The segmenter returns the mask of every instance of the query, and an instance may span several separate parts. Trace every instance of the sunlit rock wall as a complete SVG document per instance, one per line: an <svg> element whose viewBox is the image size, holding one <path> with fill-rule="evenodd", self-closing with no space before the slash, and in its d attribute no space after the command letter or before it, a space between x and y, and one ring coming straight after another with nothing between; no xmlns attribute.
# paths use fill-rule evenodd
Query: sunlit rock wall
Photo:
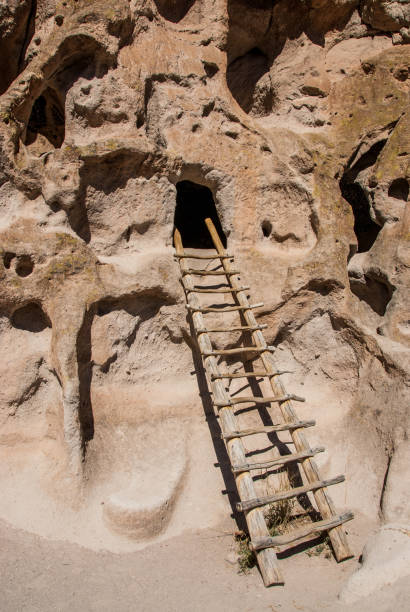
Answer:
<svg viewBox="0 0 410 612"><path fill-rule="evenodd" d="M409 2L338 0L194 0L44 1L0 2L1 56L10 58L0 77L0 344L2 348L0 407L1 479L4 492L0 515L24 528L94 546L127 547L129 542L192 526L184 509L196 503L195 523L210 524L229 512L229 503L219 495L224 485L215 464L215 452L194 370L197 365L172 246L177 182L188 181L210 188L227 241L255 301L264 300L258 319L268 324L267 339L275 346L278 365L294 371L284 379L288 390L307 396L302 415L317 418L316 439L326 443L330 452L321 460L325 474L344 472L348 481L333 494L338 507L351 507L373 519L410 520L401 480L408 471L408 424L410 215L408 209L410 142L408 109L410 70Z"/></svg>

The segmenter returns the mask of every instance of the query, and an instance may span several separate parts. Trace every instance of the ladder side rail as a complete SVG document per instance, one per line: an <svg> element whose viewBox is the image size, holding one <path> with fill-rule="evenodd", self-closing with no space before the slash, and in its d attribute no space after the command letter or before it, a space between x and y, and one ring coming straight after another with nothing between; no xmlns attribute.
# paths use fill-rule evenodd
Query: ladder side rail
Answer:
<svg viewBox="0 0 410 612"><path fill-rule="evenodd" d="M224 403L225 407L220 408L218 412L222 426L223 432L230 432L238 429L238 422L232 410L229 406L229 398L221 379L212 380L212 376L220 376L216 358L212 356L203 357L203 361L215 399ZM256 552L256 556L265 586L284 583L283 577L279 568L275 551L271 548ZM251 538L270 537L262 510L258 508L245 513L246 520ZM235 475L235 481L240 499L244 501L250 500L257 496L252 477L249 471ZM226 444L228 454L231 464L246 463L247 459L242 441L238 438L234 438ZM201 353L212 351L212 345L209 335L203 330L197 336ZM202 313L198 311L191 311L195 330L202 330L206 329ZM183 247L180 232L176 229L174 235L174 243L178 255L183 255ZM193 306L199 307L199 301L195 294L190 293L187 298ZM179 257L181 269L185 271L185 258ZM193 282L190 275L185 275L186 283Z"/></svg>
<svg viewBox="0 0 410 612"><path fill-rule="evenodd" d="M328 531L337 561L341 561L352 556L344 530L340 525ZM318 508L323 518L328 519L337 514L332 501L325 488L313 492ZM309 457L301 463L308 482L312 483L321 479L316 462ZM307 451L310 447L304 434L299 430L294 430L289 432L297 451ZM223 254L225 250L212 221L209 217L205 222L218 253ZM288 400L280 404L280 410L286 422L298 420L297 414ZM266 351L260 356L264 365L268 372L275 372L277 368L270 352ZM271 377L270 382L274 394L285 394L285 389L281 380ZM261 330L256 330L251 333L256 346L268 348ZM251 326L256 326L257 322L253 312L246 309L243 314L247 324ZM235 297L239 303L244 306L249 304L246 294L238 292ZM220 262L228 273L232 269L229 259L223 258ZM227 276L234 288L239 286L234 276Z"/></svg>

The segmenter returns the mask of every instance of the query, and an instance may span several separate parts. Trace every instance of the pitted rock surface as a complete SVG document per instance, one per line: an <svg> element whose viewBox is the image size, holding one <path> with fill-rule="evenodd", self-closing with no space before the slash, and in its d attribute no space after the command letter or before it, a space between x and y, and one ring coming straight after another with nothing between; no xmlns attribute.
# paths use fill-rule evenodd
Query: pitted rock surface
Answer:
<svg viewBox="0 0 410 612"><path fill-rule="evenodd" d="M316 435L332 452L320 459L324 473L346 473L346 483L334 490L336 506L349 507L373 521L409 522L404 481L408 475L410 321L409 317L410 255L410 115L408 106L410 75L409 1L308 0L246 2L242 0L118 0L114 5L98 0L20 2L0 2L0 55L10 59L0 77L0 342L4 359L0 369L0 481L6 493L0 517L40 534L71 539L94 548L131 549L146 524L150 538L191 528L196 513L187 510L200 487L191 470L204 484L196 514L210 527L231 509L227 500L219 497L224 484L218 471L209 472L216 458L204 415L209 407L193 373L198 366L172 246L175 211L182 184L209 188L228 245L255 300L265 301L257 321L268 324L267 339L275 348L278 367L294 372L284 378L288 391L306 395L308 416L318 420ZM143 481L157 482L158 521L145 509ZM138 436L149 436L143 476L138 484ZM121 528L121 505L144 509ZM186 439L180 460L170 460L169 451ZM107 500L124 500L111 510L101 510ZM170 417L180 433L165 435ZM57 508L62 524L48 518ZM121 492L114 484L120 474Z"/></svg>

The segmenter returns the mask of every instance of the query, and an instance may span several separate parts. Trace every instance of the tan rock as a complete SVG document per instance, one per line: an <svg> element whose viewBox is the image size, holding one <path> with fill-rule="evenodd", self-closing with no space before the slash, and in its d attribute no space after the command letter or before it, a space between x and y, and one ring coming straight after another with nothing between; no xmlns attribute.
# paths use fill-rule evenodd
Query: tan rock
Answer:
<svg viewBox="0 0 410 612"><path fill-rule="evenodd" d="M379 532L368 541L363 552L362 567L352 575L339 595L341 600L346 606L370 595L377 599L378 592L391 586L396 581L409 575L410 543L410 532L409 525L404 523L388 523L381 528Z"/></svg>
<svg viewBox="0 0 410 612"><path fill-rule="evenodd" d="M408 2L322 0L303 2L248 3L241 0L119 2L112 8L100 0L73 3L38 2L28 38L22 39L22 26L27 24L27 4L8 4L1 51L21 59L9 65L0 99L0 345L7 356L0 368L0 432L5 500L0 506L1 517L42 534L115 550L131 550L140 541L195 527L194 516L213 526L228 509L219 492L224 488L204 413L209 420L206 391L198 391L196 346L191 337L171 242L177 203L183 199L191 214L198 210L194 194L205 186L245 282L265 305L257 319L268 324L267 339L275 347L278 366L295 372L284 379L288 390L306 396L303 414L319 424L312 436L330 450L320 461L324 474L346 473L346 482L333 494L338 507L348 506L375 522L381 506L385 521L407 521L404 477L407 472L409 327L409 93ZM228 341L220 334L214 338L217 347ZM192 182L189 199L181 185ZM177 422L166 432L171 416Z"/></svg>

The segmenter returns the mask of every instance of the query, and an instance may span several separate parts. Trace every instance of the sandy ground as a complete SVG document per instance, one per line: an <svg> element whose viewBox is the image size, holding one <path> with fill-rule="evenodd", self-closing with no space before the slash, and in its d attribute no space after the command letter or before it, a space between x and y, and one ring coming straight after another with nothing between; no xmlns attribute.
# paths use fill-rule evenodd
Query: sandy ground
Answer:
<svg viewBox="0 0 410 612"><path fill-rule="evenodd" d="M354 559L338 565L333 560L309 555L304 550L280 560L286 579L285 587L264 588L256 567L246 575L238 574L237 566L228 561L235 547L232 537L232 522L228 520L216 529L208 529L187 533L137 552L122 554L92 551L73 544L52 541L11 527L6 523L0 522L0 546L1 598L0 609L5 612L24 611L36 612L59 611L179 611L225 611L234 610L240 612L266 611L287 612L322 610L340 612L347 610L357 612L397 612L410 610L410 585L403 580L350 608L337 602L337 593L349 574L357 568L358 560ZM355 547L359 542L353 527L350 535Z"/></svg>

